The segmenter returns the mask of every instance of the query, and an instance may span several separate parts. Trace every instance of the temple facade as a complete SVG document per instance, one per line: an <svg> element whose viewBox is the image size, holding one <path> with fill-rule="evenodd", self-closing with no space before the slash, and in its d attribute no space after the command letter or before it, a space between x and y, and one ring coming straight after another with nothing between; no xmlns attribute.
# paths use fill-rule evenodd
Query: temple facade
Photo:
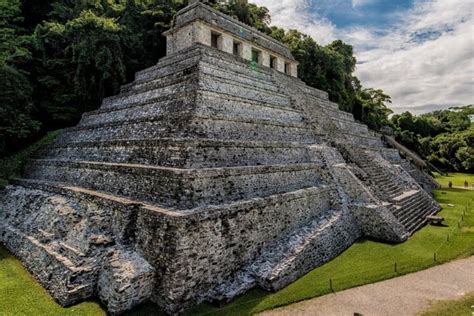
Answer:
<svg viewBox="0 0 474 316"><path fill-rule="evenodd" d="M252 62L257 65L271 68L291 76L297 77L297 70L298 64L287 47L274 39L208 6L202 5L198 0L177 14L173 28L168 31L164 34L167 38L167 54L169 55L177 53L198 43L213 47L220 50Z"/></svg>

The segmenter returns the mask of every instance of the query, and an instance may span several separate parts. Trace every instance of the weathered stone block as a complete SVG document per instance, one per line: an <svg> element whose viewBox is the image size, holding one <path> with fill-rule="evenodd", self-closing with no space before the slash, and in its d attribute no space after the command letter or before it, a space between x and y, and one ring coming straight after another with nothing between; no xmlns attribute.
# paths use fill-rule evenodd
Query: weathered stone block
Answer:
<svg viewBox="0 0 474 316"><path fill-rule="evenodd" d="M98 281L98 293L101 300L107 307L108 312L112 314L120 313L129 309L149 299L152 293L154 278L154 268L147 262L135 253L125 251L115 250L110 253L105 261L104 266L100 273Z"/></svg>

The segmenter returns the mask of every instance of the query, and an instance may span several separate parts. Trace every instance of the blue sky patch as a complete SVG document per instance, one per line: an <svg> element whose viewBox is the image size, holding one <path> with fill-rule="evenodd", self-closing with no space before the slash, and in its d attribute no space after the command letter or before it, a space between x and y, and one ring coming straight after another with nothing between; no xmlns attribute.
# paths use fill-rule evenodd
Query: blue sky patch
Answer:
<svg viewBox="0 0 474 316"><path fill-rule="evenodd" d="M311 11L329 20L338 28L355 27L376 27L385 28L397 22L399 14L412 8L414 4L414 0L337 0L310 0L309 3ZM356 3L360 3L360 5L355 5Z"/></svg>

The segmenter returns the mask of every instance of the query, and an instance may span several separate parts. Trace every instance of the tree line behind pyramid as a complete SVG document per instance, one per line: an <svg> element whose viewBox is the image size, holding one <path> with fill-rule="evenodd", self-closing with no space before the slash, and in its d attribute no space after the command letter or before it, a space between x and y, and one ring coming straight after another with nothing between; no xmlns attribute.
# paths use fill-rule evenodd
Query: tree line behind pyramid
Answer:
<svg viewBox="0 0 474 316"><path fill-rule="evenodd" d="M166 43L162 33L170 27L174 14L187 5L187 1L175 0L160 1L126 0L112 2L104 0L64 1L33 1L5 0L0 5L0 33L2 40L0 47L0 101L2 105L0 112L0 157L8 156L38 139L48 131L75 125L83 113L98 108L103 97L116 94L121 84L131 81L135 72L154 65L158 59L165 55ZM426 119L410 119L407 113L400 119L388 120L391 111L386 107L391 98L380 89L364 88L354 73L356 62L351 46L339 40L325 46L319 45L311 37L296 30L287 31L275 26L270 27L271 18L266 8L242 1L229 3L214 3L215 8L244 22L288 45L299 62L299 77L311 86L329 92L330 100L339 104L340 109L354 114L355 119L363 122L376 131L387 124L395 127L397 139L442 168L473 171L472 151L473 133L467 116L474 111L471 107L455 118L444 115L439 125L457 125L453 128L435 128L426 133Z"/></svg>

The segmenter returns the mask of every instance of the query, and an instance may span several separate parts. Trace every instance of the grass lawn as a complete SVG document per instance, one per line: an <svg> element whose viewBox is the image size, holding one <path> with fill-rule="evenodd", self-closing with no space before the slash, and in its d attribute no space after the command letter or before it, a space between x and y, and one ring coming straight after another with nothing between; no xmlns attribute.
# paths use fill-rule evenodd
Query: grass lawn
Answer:
<svg viewBox="0 0 474 316"><path fill-rule="evenodd" d="M451 181L452 182L454 187L464 187L464 183L467 179L469 186L470 189L473 189L474 179L474 174L456 173L449 173L449 175L448 176L444 176L437 174L436 175L436 179L442 186L444 188L448 187L449 181Z"/></svg>
<svg viewBox="0 0 474 316"><path fill-rule="evenodd" d="M451 301L439 301L434 304L431 308L424 312L419 315L421 316L447 316L445 315L454 316L468 316L474 314L474 293L472 293L459 300Z"/></svg>
<svg viewBox="0 0 474 316"><path fill-rule="evenodd" d="M190 311L189 314L224 315L246 315L326 294L331 291L329 285L331 280L335 291L373 282L424 269L456 258L474 255L474 192L460 189L441 189L434 192L436 199L444 206L440 215L446 218L447 227L427 226L417 233L407 242L400 244L388 244L365 240L361 240L335 259L319 268L315 269L285 288L275 293L270 293L257 289L253 290L229 304L220 308L204 304ZM65 309L57 305L48 295L7 251L0 247L0 315L47 315L104 315L104 312L97 303L87 302ZM158 314L153 305L146 304L127 314L130 315L147 315ZM397 263L397 270L395 273L395 263ZM447 207L451 203L455 207ZM434 260L436 252L436 263Z"/></svg>
<svg viewBox="0 0 474 316"><path fill-rule="evenodd" d="M92 302L85 302L69 308L64 308L55 303L51 297L41 286L6 249L0 246L0 315L4 316L33 315L46 315L50 316L61 315L82 315L86 316L93 315L106 315L99 304Z"/></svg>

